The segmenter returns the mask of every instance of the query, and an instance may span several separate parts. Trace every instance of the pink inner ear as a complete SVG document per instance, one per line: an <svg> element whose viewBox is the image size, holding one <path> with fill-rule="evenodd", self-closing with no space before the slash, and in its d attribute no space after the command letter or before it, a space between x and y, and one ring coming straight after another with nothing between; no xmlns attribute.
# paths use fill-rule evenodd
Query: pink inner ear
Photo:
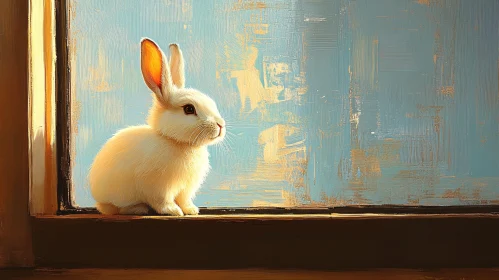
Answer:
<svg viewBox="0 0 499 280"><path fill-rule="evenodd" d="M145 40L142 44L142 65L146 75L148 76L157 87L161 88L162 59L161 53L158 47L151 41Z"/></svg>

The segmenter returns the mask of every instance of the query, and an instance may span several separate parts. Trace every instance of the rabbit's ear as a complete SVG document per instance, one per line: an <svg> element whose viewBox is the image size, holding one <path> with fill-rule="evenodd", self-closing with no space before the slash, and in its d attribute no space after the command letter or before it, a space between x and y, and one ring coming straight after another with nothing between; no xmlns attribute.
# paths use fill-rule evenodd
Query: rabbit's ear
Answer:
<svg viewBox="0 0 499 280"><path fill-rule="evenodd" d="M167 60L164 54L157 44L147 38L143 38L141 41L141 69L145 83L153 91L160 102L167 104L169 97L172 92L172 80L169 68L167 64Z"/></svg>
<svg viewBox="0 0 499 280"><path fill-rule="evenodd" d="M170 44L170 47L169 45L171 55L170 60L170 69L172 77L173 84L178 88L184 88L185 84L185 80L184 63L183 55L181 50L177 44Z"/></svg>

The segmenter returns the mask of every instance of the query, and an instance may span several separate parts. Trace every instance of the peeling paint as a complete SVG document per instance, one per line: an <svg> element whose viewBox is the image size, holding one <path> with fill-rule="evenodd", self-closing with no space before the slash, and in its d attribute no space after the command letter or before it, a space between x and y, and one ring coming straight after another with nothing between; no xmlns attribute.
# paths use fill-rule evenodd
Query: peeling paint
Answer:
<svg viewBox="0 0 499 280"><path fill-rule="evenodd" d="M250 0L238 0L237 2L233 4L233 9L234 11L241 10L248 10L259 9L263 9L267 8L267 6L264 2L260 1Z"/></svg>
<svg viewBox="0 0 499 280"><path fill-rule="evenodd" d="M98 61L96 66L88 69L89 73L89 77L88 84L91 91L101 93L112 91L114 87L110 85L108 80L111 74L108 69L109 67L109 63L107 58L101 45L100 44L97 56Z"/></svg>

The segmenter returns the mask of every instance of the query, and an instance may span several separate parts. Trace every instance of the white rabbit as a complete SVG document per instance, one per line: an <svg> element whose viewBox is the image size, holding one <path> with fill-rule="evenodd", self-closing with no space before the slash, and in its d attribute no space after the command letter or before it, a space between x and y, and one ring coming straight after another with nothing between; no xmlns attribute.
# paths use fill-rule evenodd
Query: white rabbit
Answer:
<svg viewBox="0 0 499 280"><path fill-rule="evenodd" d="M225 136L225 121L221 116L214 101L206 95L195 89L185 88L184 63L182 52L177 44L169 45L171 56L169 64L165 55L155 42L144 37L141 41L141 69L145 83L153 92L153 104L149 112L148 125L134 126L122 129L106 142L95 158L89 172L89 181L92 195L96 201L96 207L102 214L147 214L150 207L160 214L167 214L177 216L199 214L199 209L193 203L193 198L210 169L207 146L222 141Z"/></svg>

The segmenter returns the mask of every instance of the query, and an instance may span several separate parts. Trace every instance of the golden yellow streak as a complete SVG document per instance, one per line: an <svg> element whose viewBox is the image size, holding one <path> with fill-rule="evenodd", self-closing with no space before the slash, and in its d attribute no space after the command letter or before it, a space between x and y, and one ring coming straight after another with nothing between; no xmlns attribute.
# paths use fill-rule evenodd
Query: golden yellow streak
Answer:
<svg viewBox="0 0 499 280"><path fill-rule="evenodd" d="M30 55L30 74L29 78L30 86L30 120L31 162L31 172L30 176L31 189L30 193L31 199L31 214L44 213L44 205L43 201L44 191L44 168L45 160L44 129L45 117L44 110L45 96L44 92L45 88L44 70L43 63L43 1L30 1L30 14L29 33Z"/></svg>
<svg viewBox="0 0 499 280"><path fill-rule="evenodd" d="M55 191L55 181L56 175L55 168L55 160L53 152L55 147L53 124L55 120L55 111L53 108L53 104L55 104L55 93L54 89L55 83L54 67L55 63L54 55L55 51L54 22L54 12L53 1L44 1L43 33L44 51L45 81L45 137L45 152L46 150L45 161L45 212L55 211L57 205Z"/></svg>

